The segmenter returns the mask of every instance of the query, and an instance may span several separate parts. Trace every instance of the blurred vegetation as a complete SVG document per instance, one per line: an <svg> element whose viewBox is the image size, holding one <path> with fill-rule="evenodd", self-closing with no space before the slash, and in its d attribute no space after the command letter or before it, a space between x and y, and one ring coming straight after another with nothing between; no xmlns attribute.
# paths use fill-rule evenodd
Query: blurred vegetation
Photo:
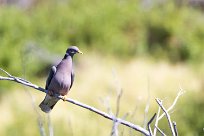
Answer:
<svg viewBox="0 0 204 136"><path fill-rule="evenodd" d="M21 70L22 60L25 56L26 53L30 52L33 54L26 57L32 60L32 64L37 63L31 67L30 67L28 75L33 76L39 75L45 66L48 66L48 64L36 57L36 53L32 52L32 48L28 48L30 44L45 48L56 53L61 53L70 45L77 45L84 49L97 51L107 55L114 55L117 57L125 58L139 55L140 56L152 56L158 59L164 58L169 60L174 63L186 61L199 62L203 60L204 56L203 52L204 46L201 44L204 43L204 29L203 25L204 19L201 10L185 5L179 5L171 1L160 2L156 1L150 5L134 0L123 1L113 0L98 1L92 0L88 2L84 0L73 0L69 1L61 0L57 1L53 0L50 1L46 0L44 1L37 1L28 7L24 7L13 5L2 5L0 9L0 48L1 52L0 59L0 64L13 74L18 75Z"/></svg>
<svg viewBox="0 0 204 136"><path fill-rule="evenodd" d="M26 78L31 78L37 82L41 81L40 79L46 75L50 65L56 62L57 54L63 54L69 45L76 45L83 49L81 51L94 52L102 56L112 56L119 59L130 60L135 57L149 57L158 60L166 60L173 64L178 63L183 63L200 65L204 60L203 46L204 40L204 15L202 9L193 6L186 3L180 3L169 0L164 1L156 0L153 2L145 3L146 0L88 0L90 1L82 0L35 0L29 5L25 6L13 4L0 5L0 66L14 75L19 76L26 75ZM190 93L181 104L181 108L172 115L177 122L179 129L180 135L203 135L203 114L204 110L203 95L197 94L192 97ZM29 120L31 112L23 118L17 118L5 131L5 135L36 135L37 131L37 123L30 123L36 131L32 133L28 130L32 127L24 120ZM97 135L97 131L101 132L101 130L91 131L95 126L89 131L80 123L81 136L85 132L89 134ZM0 96L8 90L10 83L1 81ZM68 134L66 128L59 128L54 133L61 134ZM98 121L90 119L93 122L98 126ZM16 111L16 117L24 112L17 113ZM31 118L33 122L37 119ZM61 123L63 119L56 123ZM165 126L166 122L160 126ZM111 127L106 125L106 129ZM89 125L94 123L88 123Z"/></svg>

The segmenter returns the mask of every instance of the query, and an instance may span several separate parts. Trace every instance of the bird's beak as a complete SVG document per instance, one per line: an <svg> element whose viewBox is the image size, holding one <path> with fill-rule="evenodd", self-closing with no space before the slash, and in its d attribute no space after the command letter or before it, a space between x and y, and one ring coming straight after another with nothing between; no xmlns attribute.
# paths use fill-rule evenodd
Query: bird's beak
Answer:
<svg viewBox="0 0 204 136"><path fill-rule="evenodd" d="M83 54L83 52L79 50L78 53Z"/></svg>

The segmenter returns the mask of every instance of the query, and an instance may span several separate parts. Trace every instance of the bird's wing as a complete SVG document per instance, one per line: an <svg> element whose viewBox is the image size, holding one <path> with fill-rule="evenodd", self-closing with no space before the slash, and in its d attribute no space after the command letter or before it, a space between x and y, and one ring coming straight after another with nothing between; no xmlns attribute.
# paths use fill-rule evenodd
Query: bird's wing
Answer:
<svg viewBox="0 0 204 136"><path fill-rule="evenodd" d="M74 76L74 71L72 69L71 76L71 82L69 90L70 88L71 90L71 88L73 84L75 75Z"/></svg>
<svg viewBox="0 0 204 136"><path fill-rule="evenodd" d="M47 90L50 83L52 79L54 74L55 74L57 70L56 66L52 66L51 71L50 69L49 75L46 81L46 84L45 89Z"/></svg>

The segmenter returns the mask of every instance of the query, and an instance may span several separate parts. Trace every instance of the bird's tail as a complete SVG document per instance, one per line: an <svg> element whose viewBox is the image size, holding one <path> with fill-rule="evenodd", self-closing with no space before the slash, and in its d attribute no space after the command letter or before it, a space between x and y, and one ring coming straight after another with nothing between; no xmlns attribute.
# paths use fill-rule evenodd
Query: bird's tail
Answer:
<svg viewBox="0 0 204 136"><path fill-rule="evenodd" d="M48 113L50 112L58 101L60 99L53 97L51 97L51 96L47 94L45 98L40 104L39 106L43 112Z"/></svg>

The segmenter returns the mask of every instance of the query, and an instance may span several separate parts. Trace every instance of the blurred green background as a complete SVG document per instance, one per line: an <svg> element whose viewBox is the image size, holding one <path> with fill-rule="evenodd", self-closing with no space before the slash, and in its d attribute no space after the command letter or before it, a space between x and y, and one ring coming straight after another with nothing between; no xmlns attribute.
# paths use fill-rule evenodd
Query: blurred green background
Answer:
<svg viewBox="0 0 204 136"><path fill-rule="evenodd" d="M21 0L0 0L0 67L17 76L25 78L43 87L49 70L52 65L59 63L69 45L77 45L85 54L75 56L75 69L76 77L74 85L70 93L70 97L96 107L107 112L107 104L115 113L117 92L120 87L123 89L123 95L121 99L120 112L120 118L128 112L127 120L139 125L143 126L144 118L144 110L149 98L150 108L146 118L150 119L159 108L154 99L158 97L163 99L166 107L171 105L178 92L180 85L186 92L179 100L171 115L172 119L177 122L179 135L192 136L197 136L204 135L204 99L204 55L203 51L204 35L204 2L196 0L152 0L105 0L101 1L97 0ZM23 135L40 135L38 124L39 117L42 122L46 132L48 135L48 116L39 110L38 105L43 100L44 94L11 82L5 81L0 81L0 135L16 136ZM67 103L59 102L50 115L51 120L53 127L54 135L67 135L71 136L92 135L96 135L101 136L110 135L112 122L90 112ZM126 127L120 126L119 131L121 135L141 135L137 132L133 131ZM164 118L158 126L169 135L170 131Z"/></svg>

